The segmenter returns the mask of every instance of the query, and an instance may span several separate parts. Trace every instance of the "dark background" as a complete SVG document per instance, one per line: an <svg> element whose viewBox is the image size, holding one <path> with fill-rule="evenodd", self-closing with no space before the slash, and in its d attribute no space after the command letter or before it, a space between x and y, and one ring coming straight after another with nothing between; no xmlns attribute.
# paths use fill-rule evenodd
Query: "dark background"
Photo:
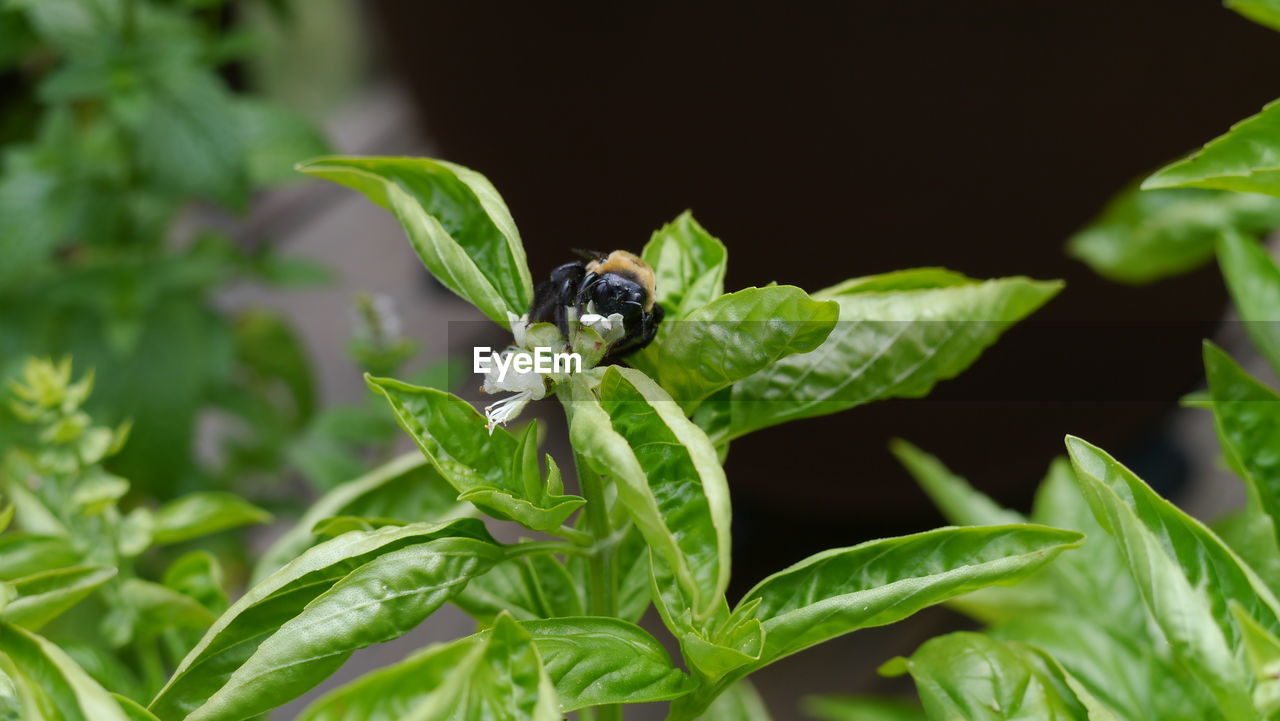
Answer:
<svg viewBox="0 0 1280 721"><path fill-rule="evenodd" d="M1120 187L1222 132L1278 94L1276 36L1208 0L976 1L801 3L428 3L382 0L373 4L388 54L415 96L442 156L482 171L501 189L522 231L536 278L544 275L575 247L640 249L651 231L687 207L730 247L728 289L779 281L814 290L853 276L938 264L982 278L1018 274L1067 280L1066 291L994 347L966 375L941 385L927 400L891 401L761 432L733 445L727 467L734 497L740 584L817 549L936 525L939 517L885 449L892 435L914 441L1002 500L1023 507L1067 431L1113 450L1170 492L1183 474L1161 424L1179 396L1200 383L1200 342L1223 312L1225 295L1215 267L1144 289L1111 285L1063 254L1063 242Z"/></svg>

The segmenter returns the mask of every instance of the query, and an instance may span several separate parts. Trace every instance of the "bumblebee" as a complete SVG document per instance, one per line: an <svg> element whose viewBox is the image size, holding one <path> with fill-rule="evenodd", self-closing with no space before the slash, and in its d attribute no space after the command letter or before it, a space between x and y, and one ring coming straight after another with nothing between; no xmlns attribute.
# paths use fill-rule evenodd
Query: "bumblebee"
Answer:
<svg viewBox="0 0 1280 721"><path fill-rule="evenodd" d="M565 338L569 337L570 308L579 316L592 312L607 317L616 313L622 315L624 335L612 345L601 363L612 363L647 346L654 338L664 314L662 307L655 301L656 279L653 269L639 257L627 251L616 250L606 254L592 251L576 251L584 259L560 265L551 272L550 279L537 285L529 315L529 323L551 322L556 324Z"/></svg>

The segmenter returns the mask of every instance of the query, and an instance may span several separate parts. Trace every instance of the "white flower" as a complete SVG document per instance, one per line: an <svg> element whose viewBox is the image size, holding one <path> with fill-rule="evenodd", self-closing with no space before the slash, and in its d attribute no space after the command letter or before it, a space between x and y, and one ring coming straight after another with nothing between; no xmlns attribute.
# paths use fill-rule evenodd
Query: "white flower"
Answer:
<svg viewBox="0 0 1280 721"><path fill-rule="evenodd" d="M496 425L503 425L520 414L525 406L531 401L542 399L546 394L546 382L544 376L533 370L520 372L515 369L512 357L517 354L529 356L531 369L533 365L532 354L522 349L513 347L503 352L505 375L500 372L497 362L486 375L481 390L485 393L513 392L515 394L499 400L483 409L488 422L487 427L491 435Z"/></svg>
<svg viewBox="0 0 1280 721"><path fill-rule="evenodd" d="M606 317L596 313L586 313L580 319L580 323L584 326L591 328L596 331L607 344L612 344L623 337L625 333L624 321L622 315L618 313L614 313Z"/></svg>
<svg viewBox="0 0 1280 721"><path fill-rule="evenodd" d="M513 334L515 346L525 347L527 336L527 331L530 324L528 318L528 313L522 316L518 316L510 311L506 311L510 329Z"/></svg>

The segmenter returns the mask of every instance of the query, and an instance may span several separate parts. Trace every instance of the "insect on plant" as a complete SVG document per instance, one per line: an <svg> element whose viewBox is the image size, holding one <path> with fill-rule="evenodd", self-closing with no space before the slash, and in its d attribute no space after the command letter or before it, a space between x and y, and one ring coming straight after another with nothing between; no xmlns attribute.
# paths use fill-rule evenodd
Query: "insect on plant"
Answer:
<svg viewBox="0 0 1280 721"><path fill-rule="evenodd" d="M1032 575L1083 537L1077 532L1023 522L947 528L822 552L767 577L731 606L727 597L732 543L730 489L722 463L735 439L791 420L826 415L885 398L919 396L971 365L1005 330L1052 298L1061 284L1015 277L979 281L945 269L925 268L854 278L813 293L785 284L723 291L728 250L686 213L656 231L637 256L617 250L560 267L536 293L516 226L495 188L480 174L452 163L422 158L324 157L300 165L301 172L349 186L396 215L428 272L512 334L508 357L567 347L584 359L581 372L514 371L485 378L485 391L510 394L482 412L454 394L368 374L366 379L419 449L331 489L262 557L249 590L209 624L155 694L129 700L99 694L92 714L74 688L104 684L57 655L56 646L11 623L0 639L17 700L57 705L68 718L227 721L255 718L314 689L360 648L401 637L449 602L477 620L477 633L426 648L319 696L299 715L303 721L441 719L621 719L628 704L668 701L670 720L767 718L746 678L775 661L843 634L900 620L929 605ZM564 410L572 452L572 474L538 448L538 422L513 426L529 401L554 396ZM678 663L638 621L652 604L679 651ZM526 539L500 544L478 516L519 527Z"/></svg>

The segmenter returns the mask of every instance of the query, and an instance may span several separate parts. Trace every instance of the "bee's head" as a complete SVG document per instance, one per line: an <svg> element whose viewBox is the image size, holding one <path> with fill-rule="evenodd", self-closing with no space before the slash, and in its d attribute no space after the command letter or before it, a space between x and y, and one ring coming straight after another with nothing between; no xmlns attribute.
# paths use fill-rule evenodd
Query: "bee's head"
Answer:
<svg viewBox="0 0 1280 721"><path fill-rule="evenodd" d="M621 315L627 328L636 328L646 312L646 306L651 306L650 295L641 284L619 273L606 273L602 275L590 274L584 279L579 301L584 305L589 302L593 305L596 313L606 316L616 313Z"/></svg>
<svg viewBox="0 0 1280 721"><path fill-rule="evenodd" d="M581 289L583 302L594 301L598 312L605 315L617 312L628 318L633 314L652 312L656 297L656 279L652 268L641 258L627 251L618 250L586 263L587 274Z"/></svg>

